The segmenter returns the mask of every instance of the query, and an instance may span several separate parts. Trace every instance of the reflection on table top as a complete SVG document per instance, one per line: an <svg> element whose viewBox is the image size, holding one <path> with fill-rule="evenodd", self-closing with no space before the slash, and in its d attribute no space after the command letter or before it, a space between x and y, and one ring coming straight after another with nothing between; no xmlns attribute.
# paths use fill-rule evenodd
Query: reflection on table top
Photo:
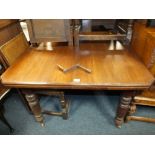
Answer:
<svg viewBox="0 0 155 155"><path fill-rule="evenodd" d="M18 59L1 77L3 85L18 88L18 87L25 88L43 88L76 89L115 89L119 90L142 89L147 88L151 85L154 80L153 76L149 72L145 66L130 52L129 53L126 49L122 50L109 50L109 44L99 43L86 43L81 45L79 50L69 47L57 47L51 51L40 50L30 49L21 56ZM61 65L65 68L68 68L76 64L79 64L89 69L91 69L91 73L86 72L83 70L78 68L65 73L60 70L57 65Z"/></svg>

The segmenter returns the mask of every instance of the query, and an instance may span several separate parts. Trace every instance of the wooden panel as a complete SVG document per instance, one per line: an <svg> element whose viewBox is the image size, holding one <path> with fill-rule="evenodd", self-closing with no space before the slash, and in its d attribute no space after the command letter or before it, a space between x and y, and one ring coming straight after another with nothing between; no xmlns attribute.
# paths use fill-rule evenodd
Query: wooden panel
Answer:
<svg viewBox="0 0 155 155"><path fill-rule="evenodd" d="M6 27L7 28L9 28L7 27L15 22L17 21L15 20L3 19L5 20L0 20L0 44L1 44L6 41L4 40L7 40L7 36L6 37L7 33L6 35L1 35L4 33L2 33ZM0 82L0 100L8 93L10 89L7 89L2 86ZM2 59L1 57L0 60L1 58L0 63L1 67L2 67L0 71L0 73L1 75L3 71L4 73L4 68L2 64L1 65ZM6 39L3 40L3 37L5 37Z"/></svg>
<svg viewBox="0 0 155 155"><path fill-rule="evenodd" d="M1 18L0 23L0 28L1 26L0 31L0 46L2 45L14 37L21 32L22 32L22 29L19 22L16 20L2 20Z"/></svg>
<svg viewBox="0 0 155 155"><path fill-rule="evenodd" d="M26 51L26 50L29 46L23 33L23 32L19 34L15 37L6 43L2 46L0 48L1 51L3 56L5 57L3 58L7 61L8 65L11 65L22 53Z"/></svg>
<svg viewBox="0 0 155 155"><path fill-rule="evenodd" d="M146 90L142 92L142 93L137 96L134 97L134 104L141 105L155 106L155 89L148 89L150 90Z"/></svg>
<svg viewBox="0 0 155 155"><path fill-rule="evenodd" d="M84 41L88 40L86 41L99 40L97 41L104 40L124 40L126 39L126 35L124 34L113 34L110 32L80 32L79 35L79 40L86 40Z"/></svg>
<svg viewBox="0 0 155 155"><path fill-rule="evenodd" d="M9 19L1 19L0 22L0 29L5 28L5 27L10 25L18 21L19 20Z"/></svg>
<svg viewBox="0 0 155 155"><path fill-rule="evenodd" d="M133 34L131 44L131 49L138 54L138 56L142 57L143 53L145 38L146 33L145 30L145 25L139 23L135 23L134 26L133 30Z"/></svg>
<svg viewBox="0 0 155 155"><path fill-rule="evenodd" d="M76 49L69 47L58 47L51 51L39 51L32 49L28 52L24 53L2 76L2 82L7 86L27 88L58 88L63 89L67 88L72 89L120 89L118 90L141 89L148 88L154 80L153 76L151 74L143 64L135 57L131 53L126 50L116 51L108 51L109 44L97 43L87 43L81 44L79 52L74 50ZM92 73L87 73L82 70L78 69L67 73L64 73L58 69L57 64L62 65L64 68L68 68L77 63L80 64L92 70ZM80 79L80 82L75 82L74 79Z"/></svg>
<svg viewBox="0 0 155 155"><path fill-rule="evenodd" d="M151 69L149 69L153 76L155 77L155 64L151 67L149 68Z"/></svg>
<svg viewBox="0 0 155 155"><path fill-rule="evenodd" d="M149 68L150 67L149 69L154 76L155 78L155 33L151 33L150 36L150 38L148 38L152 41L148 42L152 45L150 45L150 49L148 50L153 51L154 54L153 54L151 58L153 59L151 61L150 64Z"/></svg>
<svg viewBox="0 0 155 155"><path fill-rule="evenodd" d="M142 57L144 63L148 68L152 67L155 63L155 33L148 33L146 37L146 40L144 46L144 51Z"/></svg>
<svg viewBox="0 0 155 155"><path fill-rule="evenodd" d="M39 19L35 19L31 20L27 20L29 35L30 35L30 39L31 43L37 43L49 41L56 42L69 42L69 44L72 44L72 34L70 26L70 22L69 20L59 19L45 19L47 20Z"/></svg>
<svg viewBox="0 0 155 155"><path fill-rule="evenodd" d="M148 33L152 33L155 32L155 28L147 28L145 24L138 22L137 22L134 24L133 33L131 44L131 50L135 52L142 60L146 66L149 66L149 60L151 59L148 57L152 55L148 54L148 52L150 53L148 48L151 48L149 47L145 47L150 45L147 44L149 44L148 41L146 42L148 34Z"/></svg>

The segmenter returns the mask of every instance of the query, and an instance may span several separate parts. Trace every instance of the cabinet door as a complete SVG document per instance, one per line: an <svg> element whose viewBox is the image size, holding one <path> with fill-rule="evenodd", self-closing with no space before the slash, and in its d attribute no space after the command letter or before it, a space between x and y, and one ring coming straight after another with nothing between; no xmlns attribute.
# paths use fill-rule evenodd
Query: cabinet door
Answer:
<svg viewBox="0 0 155 155"><path fill-rule="evenodd" d="M133 30L133 34L131 44L131 50L137 54L141 59L143 55L145 41L146 37L146 34L145 25L144 25L140 23L135 23L134 26Z"/></svg>
<svg viewBox="0 0 155 155"><path fill-rule="evenodd" d="M149 33L147 34L146 43L145 41L143 56L142 56L144 64L149 68L152 67L152 66L155 62L155 35L152 34L155 34L155 33Z"/></svg>

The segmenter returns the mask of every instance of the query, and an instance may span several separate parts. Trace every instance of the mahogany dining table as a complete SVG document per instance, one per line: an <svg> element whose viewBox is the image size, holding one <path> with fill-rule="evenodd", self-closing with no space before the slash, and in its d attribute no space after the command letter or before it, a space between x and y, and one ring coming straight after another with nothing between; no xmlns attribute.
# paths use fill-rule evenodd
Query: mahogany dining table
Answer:
<svg viewBox="0 0 155 155"><path fill-rule="evenodd" d="M109 43L84 43L80 44L80 48L71 47L67 46L57 47L50 51L44 49L40 50L34 48L30 48L24 53L2 74L1 79L2 84L6 87L11 88L20 88L25 91L25 95L30 96L34 96L33 90L39 89L40 90L44 90L48 89L53 90L86 90L118 90L122 92L122 94L118 108L116 113L115 124L117 127L121 127L129 108L131 101L134 96L135 91L140 91L149 88L154 81L154 78L142 62L136 55L133 51L131 51L126 48L121 49L116 47L111 48ZM43 120L43 115L41 112L41 108L38 99L35 97L31 103L28 99L29 104L34 104L35 110L34 116L38 122L42 123L44 119ZM89 69L90 72L80 68L76 68L71 70L67 72L63 72L59 67L60 66L66 69L77 64L82 66L85 68Z"/></svg>

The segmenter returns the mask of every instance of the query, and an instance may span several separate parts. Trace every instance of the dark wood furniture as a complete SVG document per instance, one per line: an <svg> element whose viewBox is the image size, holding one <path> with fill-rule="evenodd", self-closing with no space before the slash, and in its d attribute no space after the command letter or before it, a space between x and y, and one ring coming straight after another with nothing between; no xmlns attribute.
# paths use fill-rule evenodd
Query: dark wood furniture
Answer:
<svg viewBox="0 0 155 155"><path fill-rule="evenodd" d="M151 74L138 58L130 51L130 52L126 49L122 50L118 50L108 51L109 44L97 43L87 43L81 44L81 48L77 51L74 47L57 47L51 52L43 50L44 51L40 51L33 49L28 49L28 51L22 54L7 70L1 77L3 85L9 88L22 88L25 93L27 99L37 121L43 124L43 117L41 111L42 111L39 102L35 93L35 90L39 89L44 90L54 90L58 89L60 90L69 89L92 90L121 90L123 94L121 100L115 120L116 126L120 127L123 122L126 115L129 109L129 106L134 95L135 90L143 90L149 88L152 83L154 82L154 78ZM81 69L72 70L72 71L65 73L60 70L57 65L61 65L65 68L68 68L77 63L87 68L91 69L91 73L88 73Z"/></svg>
<svg viewBox="0 0 155 155"><path fill-rule="evenodd" d="M155 107L155 88L153 87L138 94L134 97L129 109L129 112L126 118L126 122L131 121L129 120L141 121L155 123L155 118L141 116L137 116L135 115L137 110L139 109L136 107L141 106L146 106Z"/></svg>
<svg viewBox="0 0 155 155"><path fill-rule="evenodd" d="M7 42L11 39L15 37L16 35L22 31L22 30L18 21L19 20L6 19L2 19L4 20L0 20L0 46L1 46ZM2 57L0 57L2 63L5 69L6 68L7 68L6 64L4 63Z"/></svg>
<svg viewBox="0 0 155 155"><path fill-rule="evenodd" d="M131 40L132 32L132 26L133 20L126 20L126 22L124 22L128 24L123 24L123 22L118 22L121 20L114 20L106 19L108 20L102 19L90 19L84 20L75 20L74 23L74 43L76 47L80 47L79 46L80 41L102 41L113 40L117 40L125 42L126 40L126 42ZM126 25L128 26L125 26Z"/></svg>
<svg viewBox="0 0 155 155"><path fill-rule="evenodd" d="M146 26L146 22L142 23L144 22L135 22L133 28L133 34L131 42L131 47L130 45L131 50L137 54L148 68L151 64L151 56L153 56L152 52L154 52L150 49L147 48L152 48L153 44L152 46L151 43L152 45L151 36L149 36L149 33L151 33L155 32L155 28L149 27Z"/></svg>
<svg viewBox="0 0 155 155"><path fill-rule="evenodd" d="M4 59L2 60L6 62L5 63L7 67L11 66L22 53L26 52L26 51L29 47L29 45L27 41L23 32L20 33L16 36L10 40L0 47L1 57Z"/></svg>
<svg viewBox="0 0 155 155"><path fill-rule="evenodd" d="M17 21L19 20L8 19L4 19L2 20L1 18L0 23L0 46L2 45L14 37L19 33L23 30L22 29L19 22Z"/></svg>
<svg viewBox="0 0 155 155"><path fill-rule="evenodd" d="M29 33L30 41L33 44L38 44L42 42L68 42L68 45L72 46L73 44L73 37L72 32L71 21L67 19L29 19L31 20L27 20L27 24Z"/></svg>
<svg viewBox="0 0 155 155"><path fill-rule="evenodd" d="M16 36L20 33L22 32L22 28L21 28L19 20L15 19L1 19L0 22L0 46L4 45L7 42ZM31 111L24 96L21 92L20 89L17 89L18 92L22 101L23 101L24 105L29 112L31 113ZM3 71L7 69L10 65L9 62L5 61L4 56L3 58L1 54L0 56L0 60L3 67Z"/></svg>
<svg viewBox="0 0 155 155"><path fill-rule="evenodd" d="M148 68L152 74L153 75L155 76L155 28L148 28L144 25L142 25L139 23L134 26L136 26L135 30L138 27L142 28L138 31L141 33L141 29L142 29L144 34L142 37L139 33L136 38L139 42L138 46L137 48L135 43L134 46L135 50L141 48L142 51L138 51L140 56L144 63ZM154 83L149 89L141 92L138 92L131 103L129 112L126 118L126 121L132 120L150 122L155 123L155 118L145 117L140 116L136 116L134 113L136 112L137 106L137 105L150 106L154 107L155 105L155 88ZM142 42L143 44L142 43L140 47L140 42ZM141 52L143 53L140 53Z"/></svg>
<svg viewBox="0 0 155 155"><path fill-rule="evenodd" d="M12 65L16 60L19 57L24 53L25 53L30 49L31 49L27 41L23 32L22 32L10 40L0 47L0 54L7 67L12 66ZM61 106L62 108L62 112L56 112L48 111L44 111L44 113L52 115L56 115L61 116L65 119L67 119L68 115L68 107L69 105L67 101L65 100L64 93L63 91L40 91L38 90L34 93L47 95L54 96L58 96L60 99ZM28 62L31 63L31 60ZM30 110L31 108L29 104ZM30 100L26 98L28 97L25 98L28 100ZM29 63L28 65L30 65Z"/></svg>

